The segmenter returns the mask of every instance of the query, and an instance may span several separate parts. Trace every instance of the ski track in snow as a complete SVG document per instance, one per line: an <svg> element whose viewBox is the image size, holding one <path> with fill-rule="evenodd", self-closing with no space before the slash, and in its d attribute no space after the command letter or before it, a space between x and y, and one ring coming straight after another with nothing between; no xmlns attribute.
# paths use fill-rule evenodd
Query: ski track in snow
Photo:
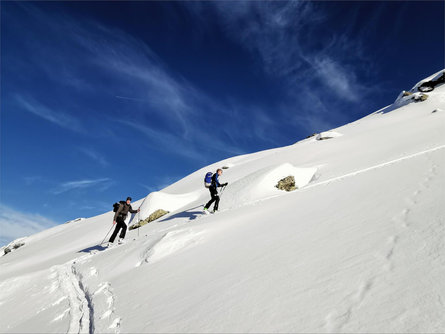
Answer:
<svg viewBox="0 0 445 334"><path fill-rule="evenodd" d="M366 279L361 282L355 292L349 293L339 305L346 305L341 309L337 309L329 313L326 317L325 328L328 332L333 333L343 332L345 327L350 321L354 313L360 306L375 284L375 282L385 274L394 270L395 266L393 262L393 257L396 251L397 244L403 236L403 232L410 227L409 216L412 209L418 203L417 198L423 191L429 188L429 184L437 175L437 170L438 166L428 157L431 162L431 168L428 170L427 175L420 183L418 189L413 192L406 200L408 206L391 218L391 220L399 232L389 237L387 243L387 248L381 254L377 254L378 257L382 258L384 262L382 266L383 271ZM409 157L419 156L418 155L432 152L445 146L441 147L419 153ZM439 303L443 303L438 295ZM406 159L406 158L398 159L398 161Z"/></svg>
<svg viewBox="0 0 445 334"><path fill-rule="evenodd" d="M445 145L440 145L427 150L422 151L395 159L382 163L363 169L358 170L345 174L338 176L319 182L315 182L304 187L298 190L298 192L302 192L313 188L329 184L330 183L338 181L370 171L381 168L400 162L407 160L445 148ZM279 194L276 194L259 199L253 201L248 203L243 203L241 206L221 209L220 208L219 213L242 207L247 206L252 206L267 200L282 196L291 195L295 192L284 192ZM322 176L317 172L314 176L313 180L317 180ZM201 219L205 217L199 217L196 219Z"/></svg>
<svg viewBox="0 0 445 334"><path fill-rule="evenodd" d="M445 148L445 145L441 145L436 147L426 150L409 155L396 159L383 163L370 167L349 173L323 181L306 186L304 189L308 189L319 186L324 185L336 181L349 177L358 175L372 170L388 166L389 165L420 156L426 154Z"/></svg>
<svg viewBox="0 0 445 334"><path fill-rule="evenodd" d="M390 237L388 240L389 247L385 254L386 264L386 269L391 272L394 268L394 265L392 261L393 256L395 252L398 241L403 237L403 232L411 226L409 220L409 216L412 210L412 208L416 206L418 202L418 198L421 193L429 188L429 185L433 179L437 176L437 170L438 166L435 164L433 162L429 156L427 156L431 163L431 168L427 171L427 175L422 181L419 185L418 189L413 192L411 196L406 199L408 206L404 208L401 212L396 215L391 219L396 226L399 231L400 232Z"/></svg>
<svg viewBox="0 0 445 334"><path fill-rule="evenodd" d="M51 277L56 279L52 287L52 292L58 289L62 289L66 296L62 297L51 305L57 305L68 299L69 308L55 318L53 321L57 321L62 319L69 314L71 318L67 333L94 333L96 329L96 323L100 324L102 329L105 326L107 333L112 328L116 334L120 334L121 317L114 318L110 325L111 317L115 312L115 297L110 282L105 282L99 283L96 291L91 294L85 283L85 279L79 269L78 265L84 263L98 252L91 252L90 254L84 255L62 265L55 266L51 269L52 273ZM94 267L89 267L89 274L90 278L97 279L98 275L98 270ZM95 308L101 310L105 309L105 313L95 314ZM103 324L104 321L109 324ZM103 329L99 331L103 332Z"/></svg>
<svg viewBox="0 0 445 334"><path fill-rule="evenodd" d="M57 286L61 288L65 292L68 297L69 305L69 311L63 313L69 313L71 318L68 330L69 333L94 333L94 310L91 297L82 282L82 275L77 272L76 265L76 259L63 265L56 266L52 269L56 272L57 282ZM63 318L64 314L54 319L55 320Z"/></svg>

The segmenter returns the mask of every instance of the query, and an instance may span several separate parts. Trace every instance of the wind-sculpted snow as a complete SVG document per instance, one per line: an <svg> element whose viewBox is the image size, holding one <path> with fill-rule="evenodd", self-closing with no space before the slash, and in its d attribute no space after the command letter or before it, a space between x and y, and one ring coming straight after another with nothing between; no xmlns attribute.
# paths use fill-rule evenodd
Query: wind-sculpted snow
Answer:
<svg viewBox="0 0 445 334"><path fill-rule="evenodd" d="M202 239L204 232L196 232L190 229L183 229L185 230L180 230L169 232L164 235L152 245L148 246L143 253L142 260L136 265L139 266L144 263L153 263L160 260L165 257L170 255L183 249L185 249L198 243Z"/></svg>
<svg viewBox="0 0 445 334"><path fill-rule="evenodd" d="M194 201L199 198L203 191L202 190L183 194L169 194L161 191L155 192L150 193L144 200L141 205L140 217L143 217L140 219L144 219L156 210L161 209L169 211L174 211Z"/></svg>
<svg viewBox="0 0 445 334"><path fill-rule="evenodd" d="M298 189L302 188L308 184L313 178L317 170L316 168L298 168L288 163L277 165L273 165L263 169L256 171L237 180L232 183L224 190L220 207L223 211L229 208L234 208L249 204L274 195L283 195L286 193L277 189L276 186L279 180L290 175L294 176L295 180L295 184Z"/></svg>

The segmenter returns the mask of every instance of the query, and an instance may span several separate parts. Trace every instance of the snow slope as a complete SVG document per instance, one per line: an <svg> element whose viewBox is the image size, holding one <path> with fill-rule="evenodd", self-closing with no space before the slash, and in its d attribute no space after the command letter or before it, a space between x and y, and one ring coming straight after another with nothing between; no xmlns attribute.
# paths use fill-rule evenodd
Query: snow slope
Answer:
<svg viewBox="0 0 445 334"><path fill-rule="evenodd" d="M445 88L443 84L430 93L426 101L387 107L360 120L331 131L340 135L327 140L306 139L290 146L231 158L205 167L164 189L134 203L133 207L141 207L141 220L157 209L167 209L171 213L139 229L128 231L127 244L106 248L99 245L111 226L112 212L55 227L24 239L25 245L0 258L0 332L115 333L140 332L445 332L445 242L445 111ZM222 195L220 213L203 217L201 209L210 196L203 186L204 173L228 165L220 181L230 183ZM294 175L299 189L288 193L275 188L276 181L288 175Z"/></svg>

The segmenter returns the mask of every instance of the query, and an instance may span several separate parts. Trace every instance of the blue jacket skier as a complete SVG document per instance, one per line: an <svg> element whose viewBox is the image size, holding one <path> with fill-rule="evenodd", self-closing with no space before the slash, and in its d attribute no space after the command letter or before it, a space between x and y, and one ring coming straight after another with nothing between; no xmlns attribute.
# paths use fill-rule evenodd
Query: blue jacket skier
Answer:
<svg viewBox="0 0 445 334"><path fill-rule="evenodd" d="M210 193L211 197L210 201L206 204L204 208L204 212L208 213L208 210L213 202L215 202L213 212L216 212L218 209L220 198L218 194L217 188L227 186L228 183L220 184L219 180L219 176L223 173L222 169L218 169L216 173L212 176L211 180L211 184L209 188Z"/></svg>

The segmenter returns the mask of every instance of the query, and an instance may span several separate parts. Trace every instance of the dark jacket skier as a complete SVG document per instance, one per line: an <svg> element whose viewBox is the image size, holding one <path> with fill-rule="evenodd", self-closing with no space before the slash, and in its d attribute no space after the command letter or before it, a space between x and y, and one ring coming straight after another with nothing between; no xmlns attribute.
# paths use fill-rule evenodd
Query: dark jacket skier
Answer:
<svg viewBox="0 0 445 334"><path fill-rule="evenodd" d="M132 213L136 213L140 211L140 208L136 209L138 210L133 210L131 204L130 206L131 199L132 201L131 197L127 197L127 199L125 203L120 203L119 207L114 216L113 223L117 225L114 231L109 240L109 242L113 243L120 229L122 229L122 230L119 236L119 242L121 242L125 237L127 226L125 223L125 220L128 214L128 212Z"/></svg>
<svg viewBox="0 0 445 334"><path fill-rule="evenodd" d="M218 191L217 188L227 186L228 183L220 184L218 177L223 173L222 169L218 169L216 173L212 176L211 180L211 184L209 188L209 189L211 196L211 200L206 204L204 208L204 212L208 213L208 210L212 203L215 202L213 212L216 212L218 209L220 198L218 195Z"/></svg>

